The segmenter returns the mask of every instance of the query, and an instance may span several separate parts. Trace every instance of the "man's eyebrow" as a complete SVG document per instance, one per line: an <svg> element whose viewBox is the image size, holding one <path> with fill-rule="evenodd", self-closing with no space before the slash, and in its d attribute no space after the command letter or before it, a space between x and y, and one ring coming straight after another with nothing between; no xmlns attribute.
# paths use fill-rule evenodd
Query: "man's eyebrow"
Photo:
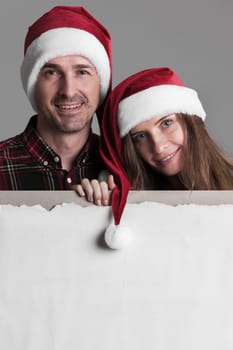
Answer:
<svg viewBox="0 0 233 350"><path fill-rule="evenodd" d="M41 69L48 68L58 68L59 66L60 65L49 63L45 63Z"/></svg>
<svg viewBox="0 0 233 350"><path fill-rule="evenodd" d="M76 64L71 67L77 69L80 69L88 68L92 69L96 69L96 67L92 65L88 64ZM51 63L47 62L49 63L45 63L43 67L42 68L42 69L47 68L51 68L62 69L62 66L58 65L60 64Z"/></svg>
<svg viewBox="0 0 233 350"><path fill-rule="evenodd" d="M96 68L96 67L90 64L77 64L72 67L76 68Z"/></svg>

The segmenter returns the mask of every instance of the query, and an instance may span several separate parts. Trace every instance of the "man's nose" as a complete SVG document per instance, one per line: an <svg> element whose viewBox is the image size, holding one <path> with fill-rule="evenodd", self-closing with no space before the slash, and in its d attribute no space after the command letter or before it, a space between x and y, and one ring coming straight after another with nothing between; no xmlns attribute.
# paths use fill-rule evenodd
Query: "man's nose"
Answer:
<svg viewBox="0 0 233 350"><path fill-rule="evenodd" d="M77 94L79 87L78 79L76 78L72 75L66 75L61 79L60 84L60 93L66 97L68 98L72 98L75 94Z"/></svg>

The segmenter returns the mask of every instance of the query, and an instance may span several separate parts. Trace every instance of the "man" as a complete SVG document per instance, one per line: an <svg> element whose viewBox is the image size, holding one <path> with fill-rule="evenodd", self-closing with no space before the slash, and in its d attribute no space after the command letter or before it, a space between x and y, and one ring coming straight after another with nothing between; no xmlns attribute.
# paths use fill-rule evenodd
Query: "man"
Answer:
<svg viewBox="0 0 233 350"><path fill-rule="evenodd" d="M111 86L111 39L107 29L82 7L64 6L56 6L37 20L29 29L25 41L24 59L21 68L21 78L24 89L34 110L38 113L31 118L24 132L18 135L0 143L0 190L67 190L72 188L73 184L80 183L83 178L94 179L103 168L98 148L98 136L92 133L91 128L92 119L95 114L101 119L101 110Z"/></svg>

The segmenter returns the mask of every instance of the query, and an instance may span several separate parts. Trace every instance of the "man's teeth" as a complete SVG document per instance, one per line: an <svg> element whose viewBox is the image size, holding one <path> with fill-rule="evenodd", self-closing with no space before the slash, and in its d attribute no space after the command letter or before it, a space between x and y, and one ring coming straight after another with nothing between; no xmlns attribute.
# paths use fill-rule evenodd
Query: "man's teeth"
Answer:
<svg viewBox="0 0 233 350"><path fill-rule="evenodd" d="M81 102L80 104L70 105L60 105L60 108L63 109L69 110L70 109L80 108L81 106Z"/></svg>

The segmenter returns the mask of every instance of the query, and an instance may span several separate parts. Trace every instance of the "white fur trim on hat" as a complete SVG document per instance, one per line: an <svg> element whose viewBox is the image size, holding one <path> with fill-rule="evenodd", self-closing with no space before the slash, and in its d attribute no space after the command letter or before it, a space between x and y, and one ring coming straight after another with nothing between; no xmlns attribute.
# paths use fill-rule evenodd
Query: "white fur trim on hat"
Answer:
<svg viewBox="0 0 233 350"><path fill-rule="evenodd" d="M153 86L147 89L138 92L124 99L119 103L118 110L118 124L120 133L120 137L124 137L128 132L138 124L142 122L150 119L155 116L164 116L175 113L185 113L198 116L204 121L206 114L195 90L186 87L175 85L160 85L158 86Z"/></svg>
<svg viewBox="0 0 233 350"><path fill-rule="evenodd" d="M109 87L111 74L109 58L105 49L101 42L92 34L84 30L73 28L64 28L58 28L49 30L40 35L38 38L34 40L28 48L21 67L21 77L24 89L34 109L36 110L34 98L34 89L40 69L42 68L45 63L54 58L67 55L81 55L89 59L96 68L98 74L100 79L100 85L101 103L106 95Z"/></svg>

